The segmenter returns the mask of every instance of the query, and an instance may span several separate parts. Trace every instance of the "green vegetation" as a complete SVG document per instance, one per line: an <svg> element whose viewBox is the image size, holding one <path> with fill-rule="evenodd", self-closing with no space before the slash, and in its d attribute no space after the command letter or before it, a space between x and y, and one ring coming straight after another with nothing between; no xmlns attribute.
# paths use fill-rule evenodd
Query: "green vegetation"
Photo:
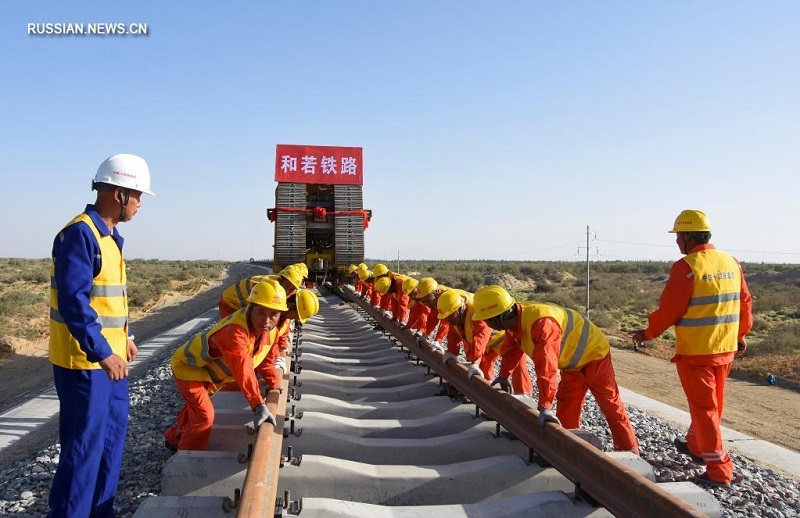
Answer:
<svg viewBox="0 0 800 518"><path fill-rule="evenodd" d="M754 327L748 341L748 355L734 363L736 374L760 381L769 373L776 374L784 386L792 385L800 389L800 265L747 264L743 265L753 297ZM586 264L573 262L443 261L409 261L401 264L401 271L419 278L430 276L443 284L473 292L487 283L505 286L518 300L534 300L551 302L586 312ZM614 344L621 347L632 347L625 333L645 326L648 313L656 308L671 264L666 262L601 262L591 264L590 299L590 318L611 337ZM26 260L0 258L0 340L5 336L33 340L45 340L48 330L50 260ZM219 261L184 261L128 260L129 303L134 316L140 316L154 307L167 295L192 296L223 275L230 263ZM643 352L668 359L673 351L674 335L671 330L643 348Z"/></svg>
<svg viewBox="0 0 800 518"><path fill-rule="evenodd" d="M744 264L743 268L753 297L754 327L748 338L748 354L733 364L736 374L761 382L768 373L776 374L783 384L800 388L800 265ZM531 300L551 302L586 313L586 264L576 262L443 261L408 261L401 263L401 273L411 273L415 278L433 277L442 284L474 292L483 285L496 284L504 286L518 300ZM647 326L647 315L656 308L671 266L670 262L600 262L590 264L590 318L612 338L612 343L621 347L632 347L625 333ZM664 358L671 358L674 346L674 333L669 330L658 339L646 345L642 352ZM367 264L375 264L375 260L367 260Z"/></svg>
<svg viewBox="0 0 800 518"><path fill-rule="evenodd" d="M145 310L157 303L163 295L174 292L178 289L181 294L194 295L210 282L220 279L228 268L229 262L204 260L196 261L168 261L135 259L126 261L128 281L129 303L132 311Z"/></svg>
<svg viewBox="0 0 800 518"><path fill-rule="evenodd" d="M14 338L33 341L46 339L49 328L49 292L51 263L49 259L30 260L12 258L0 260L0 340ZM128 279L129 305L134 317L150 310L166 295L192 296L211 283L218 281L225 273L230 263L219 261L167 261L134 259L126 262Z"/></svg>

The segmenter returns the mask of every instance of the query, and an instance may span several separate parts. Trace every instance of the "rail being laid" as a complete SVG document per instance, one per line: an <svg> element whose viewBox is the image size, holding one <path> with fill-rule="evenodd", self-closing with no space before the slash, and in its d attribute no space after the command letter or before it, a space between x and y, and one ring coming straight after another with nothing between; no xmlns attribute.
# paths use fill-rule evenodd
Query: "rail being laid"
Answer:
<svg viewBox="0 0 800 518"><path fill-rule="evenodd" d="M298 333L304 343L305 358L296 346L291 371L284 378L282 390L268 393L268 405L279 424L262 426L257 435L245 435L242 425L253 416L241 393L218 394L214 399L216 417L208 452L178 452L165 467L161 497L144 502L136 516L228 516L235 508L238 516L279 516L287 513L308 516L416 516L423 512L456 513L455 507L442 509L441 504L463 503L460 516L499 516L497 509L506 506L503 516L523 516L533 500L567 506L572 516L595 515L593 508L566 495L572 493L596 501L618 516L697 516L699 512L646 478L584 442L573 433L551 424L541 431L535 410L477 378L467 381L465 368L453 360L443 366L441 354L417 343L413 336L353 296L354 305L335 304L330 297L321 297L320 314ZM450 388L459 391L497 424L474 418L467 407L447 397L434 397L440 386L393 347L390 340L400 345L407 358L424 363ZM506 502L524 494L528 507L510 514ZM564 474L525 461L523 444L529 456L542 459ZM519 440L513 441L488 431L496 426L505 428ZM457 419L469 432L454 434L451 425ZM503 476L502 490L490 489ZM462 489L459 476L472 477ZM544 491L541 497L529 498L532 491ZM352 291L345 288L341 295L350 300ZM297 422L304 424L305 433L294 429ZM310 480L327 469L326 478ZM544 484L527 482L543 476ZM397 478L400 472L418 477ZM292 448L301 455L293 458Z"/></svg>
<svg viewBox="0 0 800 518"><path fill-rule="evenodd" d="M706 515L626 466L605 455L570 431L548 422L543 429L538 426L538 411L524 404L512 396L493 388L484 380L476 376L468 380L465 367L451 359L446 365L441 362L442 353L432 351L418 342L411 333L401 327L395 322L384 317L366 302L355 296L351 290L345 290L342 295L354 301L415 356L421 359L433 370L547 462L577 485L578 489L617 516L702 516Z"/></svg>
<svg viewBox="0 0 800 518"><path fill-rule="evenodd" d="M282 459L282 441L284 425L286 421L286 416L288 388L288 375L285 375L280 391L274 390L270 391L266 399L269 410L276 418L276 426L266 423L260 427L253 445L252 453L243 486L237 516L243 518L257 518L274 514L276 503L280 464Z"/></svg>

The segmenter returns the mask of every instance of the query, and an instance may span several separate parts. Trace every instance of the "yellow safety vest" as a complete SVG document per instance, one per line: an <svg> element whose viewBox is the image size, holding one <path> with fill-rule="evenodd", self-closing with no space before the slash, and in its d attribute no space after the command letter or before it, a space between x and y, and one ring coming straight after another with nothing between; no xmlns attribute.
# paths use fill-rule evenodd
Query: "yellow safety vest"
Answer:
<svg viewBox="0 0 800 518"><path fill-rule="evenodd" d="M128 313L125 263L120 249L112 235L102 236L89 215L83 212L72 220L63 228L81 222L86 223L91 230L100 247L101 259L101 270L93 280L89 303L98 316L97 320L102 325L101 333L108 342L114 354L120 356L123 360L127 360L127 335ZM51 267L50 300L50 324L49 357L51 363L68 369L83 370L97 369L101 368L98 362L90 362L78 342L71 334L58 308L58 293L55 281L55 263Z"/></svg>
<svg viewBox="0 0 800 518"><path fill-rule="evenodd" d="M218 385L234 381L233 375L222 356L214 357L210 356L209 345L210 338L217 332L230 325L238 325L247 331L250 338L248 344L248 353L253 359L253 366L256 367L261 364L266 357L275 341L278 331L277 326L269 331L269 337L258 352L254 354L255 339L250 332L247 321L246 307L233 313L221 320L209 330L198 334L177 348L171 359L171 365L176 378L183 380L211 382Z"/></svg>
<svg viewBox="0 0 800 518"><path fill-rule="evenodd" d="M401 274L394 273L390 273L390 277L392 284L392 286L396 287L396 281L398 277L401 279L401 285L399 290L396 289L391 295L397 300L401 300L402 297L408 297L402 290L402 282L408 277Z"/></svg>
<svg viewBox="0 0 800 518"><path fill-rule="evenodd" d="M587 363L604 358L610 352L610 346L605 336L594 324L573 310L550 304L525 302L521 304L522 332L521 347L525 353L532 358L534 345L530 334L533 323L537 320L544 317L551 317L558 323L562 331L558 368L562 370L581 370Z"/></svg>
<svg viewBox="0 0 800 518"><path fill-rule="evenodd" d="M729 254L712 249L708 249L687 255L684 259L692 269L693 279L693 292L685 314L675 326L676 342L676 353L684 355L701 355L733 352L737 350L737 344L740 314L741 270L736 260Z"/></svg>
<svg viewBox="0 0 800 518"><path fill-rule="evenodd" d="M474 322L472 319L474 312L474 306L470 297L467 309L464 331L464 340L473 345L474 329ZM499 353L500 347L504 341L505 331L500 331L492 329L486 345L485 350L493 349Z"/></svg>
<svg viewBox="0 0 800 518"><path fill-rule="evenodd" d="M276 326L277 332L276 337L280 338L289 333L291 324L294 319L285 319Z"/></svg>
<svg viewBox="0 0 800 518"><path fill-rule="evenodd" d="M279 275L273 275L267 276L261 275L244 278L230 286L224 290L221 297L223 302L232 309L237 310L243 308L248 304L247 300L253 285L251 280L255 277L270 279L279 280Z"/></svg>

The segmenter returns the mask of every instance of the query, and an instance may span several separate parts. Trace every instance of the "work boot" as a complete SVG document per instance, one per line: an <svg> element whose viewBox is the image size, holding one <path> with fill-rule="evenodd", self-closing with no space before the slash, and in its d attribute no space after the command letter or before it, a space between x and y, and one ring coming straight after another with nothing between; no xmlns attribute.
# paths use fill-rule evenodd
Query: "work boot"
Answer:
<svg viewBox="0 0 800 518"><path fill-rule="evenodd" d="M731 485L740 483L743 479L742 475L738 473L734 473L730 482L724 482L716 481L710 478L706 472L704 472L694 477L694 483L716 487L727 487Z"/></svg>
<svg viewBox="0 0 800 518"><path fill-rule="evenodd" d="M169 451L173 453L175 453L178 451L178 447L176 445L165 439L164 444L165 448Z"/></svg>
<svg viewBox="0 0 800 518"><path fill-rule="evenodd" d="M673 442L678 452L688 456L692 459L694 463L700 464L704 464L703 458L691 452L688 445L687 441L683 440L679 438L675 438Z"/></svg>

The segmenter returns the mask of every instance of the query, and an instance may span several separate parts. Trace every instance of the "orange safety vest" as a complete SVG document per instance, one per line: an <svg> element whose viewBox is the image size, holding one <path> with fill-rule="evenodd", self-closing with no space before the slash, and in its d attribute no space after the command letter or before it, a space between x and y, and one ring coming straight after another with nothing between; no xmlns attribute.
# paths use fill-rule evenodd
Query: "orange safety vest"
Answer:
<svg viewBox="0 0 800 518"><path fill-rule="evenodd" d="M83 212L72 220L63 228L81 222L86 223L91 230L100 247L101 261L101 269L98 275L93 278L89 304L97 314L97 320L102 326L101 333L108 342L113 353L127 361L127 342L128 310L125 265L121 250L111 234L102 236L89 215ZM55 264L51 263L50 301L50 324L49 357L51 363L69 369L83 370L100 369L99 362L90 362L78 342L71 334L58 308L58 292L55 283Z"/></svg>
<svg viewBox="0 0 800 518"><path fill-rule="evenodd" d="M209 330L198 334L177 348L171 359L171 365L176 378L182 380L211 382L218 385L234 381L233 375L222 356L216 357L210 356L209 341L212 335L230 325L237 325L249 331L245 307L233 313L220 321ZM253 359L253 366L256 367L263 362L277 338L278 330L277 326L269 331L269 338L264 344L259 351L254 354L254 338L250 339L248 345L248 353Z"/></svg>
<svg viewBox="0 0 800 518"><path fill-rule="evenodd" d="M727 253L712 249L707 249L687 255L684 259L692 269L693 281L693 291L686 312L675 326L676 342L676 353L683 355L703 355L733 352L737 350L737 343L740 313L741 270L737 261Z"/></svg>
<svg viewBox="0 0 800 518"><path fill-rule="evenodd" d="M541 318L551 317L558 323L562 331L558 368L562 370L580 370L590 362L604 358L610 352L610 346L606 338L597 326L573 310L550 304L521 302L522 334L520 346L526 354L532 358L534 345L530 334L533 323Z"/></svg>

